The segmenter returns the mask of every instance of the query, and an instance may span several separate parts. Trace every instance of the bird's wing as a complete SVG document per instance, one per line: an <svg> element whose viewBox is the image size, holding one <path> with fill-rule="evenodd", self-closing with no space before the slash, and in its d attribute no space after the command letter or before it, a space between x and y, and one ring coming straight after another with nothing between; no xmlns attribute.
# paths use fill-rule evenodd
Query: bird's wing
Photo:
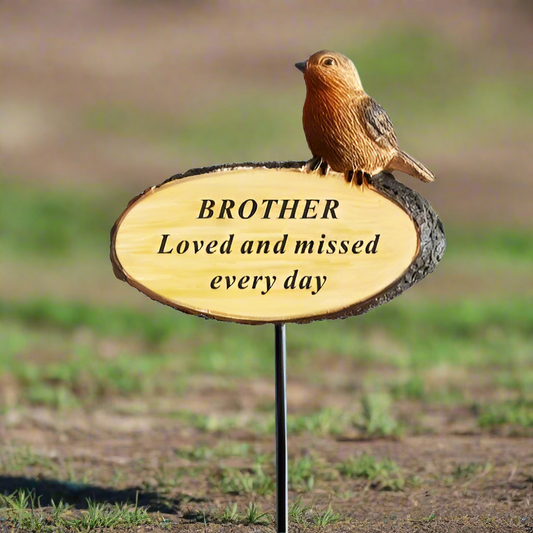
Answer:
<svg viewBox="0 0 533 533"><path fill-rule="evenodd" d="M370 97L366 97L361 104L364 112L365 126L369 135L377 144L383 148L392 148L397 147L398 143L392 122L386 112L380 104Z"/></svg>

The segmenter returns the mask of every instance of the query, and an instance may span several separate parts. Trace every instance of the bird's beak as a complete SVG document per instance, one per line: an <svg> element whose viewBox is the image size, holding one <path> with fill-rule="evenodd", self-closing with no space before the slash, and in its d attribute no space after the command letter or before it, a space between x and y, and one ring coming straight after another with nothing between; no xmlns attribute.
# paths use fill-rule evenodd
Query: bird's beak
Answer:
<svg viewBox="0 0 533 533"><path fill-rule="evenodd" d="M295 67L302 72L305 73L307 65L307 61L302 61L304 62L299 62L295 64Z"/></svg>

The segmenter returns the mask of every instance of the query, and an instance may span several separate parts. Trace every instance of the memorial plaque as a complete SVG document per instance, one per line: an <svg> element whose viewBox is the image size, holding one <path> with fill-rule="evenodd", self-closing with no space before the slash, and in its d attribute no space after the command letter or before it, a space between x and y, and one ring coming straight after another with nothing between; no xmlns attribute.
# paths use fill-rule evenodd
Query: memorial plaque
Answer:
<svg viewBox="0 0 533 533"><path fill-rule="evenodd" d="M301 322L359 314L394 297L433 270L444 250L444 235L440 221L425 200L387 174L378 175L364 190L346 182L341 174L331 172L326 176L303 172L303 163L253 163L192 170L146 190L131 202L116 222L111 234L111 257L116 275L152 298L185 312L217 319L251 324Z"/></svg>

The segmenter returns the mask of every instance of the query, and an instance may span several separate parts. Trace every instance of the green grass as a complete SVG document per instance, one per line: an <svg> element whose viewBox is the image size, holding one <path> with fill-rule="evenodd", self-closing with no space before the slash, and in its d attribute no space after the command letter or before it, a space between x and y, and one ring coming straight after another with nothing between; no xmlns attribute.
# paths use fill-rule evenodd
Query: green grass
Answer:
<svg viewBox="0 0 533 533"><path fill-rule="evenodd" d="M154 395L174 396L184 394L190 375L211 375L226 387L236 387L240 378L273 378L273 336L271 327L252 327L202 321L156 305L150 313L122 307L102 306L48 299L36 299L22 302L0 301L0 373L19 393L19 398L29 403L65 409L115 395L126 397L148 398ZM381 365L402 370L407 382L388 385L393 398L440 402L446 395L461 400L461 393L453 383L443 383L439 389L427 390L419 375L425 370L445 366L481 370L499 376L497 384L525 395L530 394L531 350L533 343L533 309L528 298L497 301L416 302L401 298L360 317L342 321L327 321L304 326L288 326L289 371L298 372L301 379L313 382L321 365L334 360L352 362L354 370L360 365ZM292 434L340 435L353 421L344 411L326 408L307 415L289 416L289 429ZM382 408L367 397L363 419L357 422L370 433L395 436L400 428L388 412L387 395L381 394ZM205 431L232 429L237 423L211 416L176 413L177 417L195 417L187 422ZM256 432L273 432L273 417L256 418ZM385 338L387 343L375 342L375 338ZM107 346L112 346L113 356L108 355Z"/></svg>
<svg viewBox="0 0 533 533"><path fill-rule="evenodd" d="M155 470L149 479L144 481L143 488L149 491L157 490L161 494L167 494L176 489L182 486L184 477L186 473L193 475L198 470L194 469L187 469L185 468L172 466L162 462Z"/></svg>
<svg viewBox="0 0 533 533"><path fill-rule="evenodd" d="M267 512L262 512L260 506L253 502L250 502L246 511L242 514L238 511L238 507L236 503L223 509L222 513L218 513L218 521L222 523L253 525L264 525L268 524L272 521L272 517Z"/></svg>
<svg viewBox="0 0 533 533"><path fill-rule="evenodd" d="M206 415L184 410L171 413L167 416L180 420L185 424L206 433L218 433L223 434L238 429L245 429L257 435L270 435L275 433L275 419L271 412L265 415L242 419L235 416ZM288 435L311 434L315 436L338 436L354 425L355 413L325 408L303 415L288 415L287 420ZM227 450L214 448L208 449L201 447L196 450L178 452L179 456L193 460L195 456L199 461L203 457L210 457L215 456L219 458L232 456L232 449ZM233 457L244 453L243 449L235 449Z"/></svg>
<svg viewBox="0 0 533 533"><path fill-rule="evenodd" d="M420 402L427 404L453 405L465 403L465 393L469 385L464 383L460 385L452 380L447 380L441 383L437 386L433 384L430 386L426 383L426 379L415 370L410 376L405 379L399 380L396 379L386 385L385 389L395 401L402 400L406 400ZM492 373L495 369L487 370ZM431 368L426 372L431 373Z"/></svg>
<svg viewBox="0 0 533 533"><path fill-rule="evenodd" d="M418 375L413 375L405 381L392 384L390 388L391 395L396 399L401 399L422 400L427 398L427 393L424 381L422 377Z"/></svg>
<svg viewBox="0 0 533 533"><path fill-rule="evenodd" d="M345 412L337 409L325 408L306 415L293 416L289 416L287 422L289 433L295 435L306 433L310 433L319 436L333 435L334 436L340 435L351 422L350 416Z"/></svg>
<svg viewBox="0 0 533 533"><path fill-rule="evenodd" d="M248 443L233 442L227 441L221 441L214 447L207 445L200 445L190 448L175 449L175 454L176 456L193 462L214 460L218 459L234 457L246 457L251 453L252 449L251 445Z"/></svg>
<svg viewBox="0 0 533 533"><path fill-rule="evenodd" d="M4 520L9 520L17 527L22 530L30 532L44 532L51 531L51 527L47 522L47 517L40 507L40 501L33 491L19 490L9 495L0 495L0 516Z"/></svg>
<svg viewBox="0 0 533 533"><path fill-rule="evenodd" d="M96 355L94 350L74 345L71 352L65 359L52 361L42 364L31 360L31 348L28 349L27 358L19 357L17 353L0 354L0 376L9 375L17 381L20 389L29 403L49 406L59 408L75 407L80 402L94 402L106 396L115 395L129 396L138 395L151 395L156 393L181 394L185 388L179 377L180 365L175 363L175 357L171 355L157 357L149 354L137 357L130 356L126 352L104 364L104 360ZM170 368L173 372L165 373Z"/></svg>
<svg viewBox="0 0 533 533"><path fill-rule="evenodd" d="M244 494L271 495L275 490L275 482L272 476L265 473L262 465L256 463L250 471L244 471L234 468L223 468L218 477L213 479L214 484L222 493L229 494Z"/></svg>
<svg viewBox="0 0 533 533"><path fill-rule="evenodd" d="M158 344L162 343L172 335L180 335L180 337L189 337L195 334L198 324L198 318L180 315L178 320L176 311L158 307L156 313L141 312L130 308L120 307L97 306L81 302L71 302L52 300L48 298L39 298L23 302L7 301L0 301L0 319L23 323L33 329L41 329L56 330L67 333L76 331L82 328L88 328L96 334L109 337L126 337L132 335L149 343Z"/></svg>
<svg viewBox="0 0 533 533"><path fill-rule="evenodd" d="M311 509L312 507L304 505L301 498L300 498L290 506L289 511L289 518L297 524L304 524L308 521Z"/></svg>
<svg viewBox="0 0 533 533"><path fill-rule="evenodd" d="M92 531L98 528L111 528L119 526L132 527L148 524L152 521L148 514L147 508L138 506L137 502L133 505L112 505L96 502L87 498L87 510L78 512L76 516L72 516L71 507L62 501L58 503L52 502L51 512L46 512L40 505L40 499L36 497L35 492L23 489L19 489L10 495L0 495L0 517L20 530L29 533L50 533L60 531Z"/></svg>
<svg viewBox="0 0 533 533"><path fill-rule="evenodd" d="M341 515L333 511L330 504L327 510L321 513L318 513L314 516L313 521L314 525L321 527L323 527L337 523L341 520Z"/></svg>
<svg viewBox="0 0 533 533"><path fill-rule="evenodd" d="M396 301L355 319L351 322L320 323L310 327L289 329L289 341L296 351L313 349L344 354L363 361L384 363L403 368L417 369L446 364L480 368L496 365L530 364L530 356L533 339L533 311L529 299L508 299L501 301L484 301L462 300L446 303ZM368 338L372 331L378 332L390 341L391 350L378 349L369 343Z"/></svg>
<svg viewBox="0 0 533 533"><path fill-rule="evenodd" d="M469 462L471 463L461 464L457 466L452 475L455 480L463 479L467 479L477 475L491 471L494 467L489 463L485 463Z"/></svg>
<svg viewBox="0 0 533 533"><path fill-rule="evenodd" d="M41 470L49 473L54 476L58 476L58 467L55 461L49 457L37 453L27 446L11 446L4 448L0 448L0 468L2 472L17 473L23 472L33 468L37 468Z"/></svg>
<svg viewBox="0 0 533 533"><path fill-rule="evenodd" d="M267 524L272 520L267 512L262 512L260 506L252 502L250 502L245 514L244 515L244 523L253 525L256 524Z"/></svg>
<svg viewBox="0 0 533 533"><path fill-rule="evenodd" d="M370 393L362 397L360 410L348 409L337 409L325 408L302 415L288 415L287 420L288 435L297 435L306 434L321 437L332 436L337 438L351 429L356 428L369 436L399 436L400 428L390 413L391 406L386 393ZM273 434L275 430L275 418L270 415L265 417L252 420L248 426L254 432L260 434Z"/></svg>
<svg viewBox="0 0 533 533"><path fill-rule="evenodd" d="M356 457L352 457L338 464L337 468L340 474L347 477L355 479L363 479L368 481L369 486L373 486L380 490L387 490L396 491L401 490L405 487L406 481L402 471L395 462L389 459L385 459L381 461L372 456L365 454Z"/></svg>
<svg viewBox="0 0 533 533"><path fill-rule="evenodd" d="M478 423L481 428L495 429L502 426L506 426L526 429L533 428L533 400L520 399L515 401L511 401L492 403L485 405L478 406L479 413L478 418Z"/></svg>
<svg viewBox="0 0 533 533"><path fill-rule="evenodd" d="M360 349L355 341L358 337L373 328L379 328L402 343L425 344L431 336L441 342L446 338L453 342L479 342L481 348L500 341L499 336L505 334L510 344L514 340L533 341L533 310L528 299L511 298L504 301L490 301L461 300L447 303L439 302L414 302L399 300L377 309L366 315L345 321L315 323L304 327L291 325L288 341L296 349L314 346L318 349L353 354ZM228 344L210 352L202 364L204 370L221 371L226 364L227 353L237 346L258 350L247 331L254 331L254 338L264 340L270 337L270 328L264 327L250 329L237 325L209 322L209 329L197 319L157 306L149 313L118 306L114 307L39 298L22 302L0 301L0 318L34 328L39 327L69 332L84 327L99 335L112 337L139 336L148 342L163 341L174 335L189 337L208 329L212 330L213 348L229 335ZM24 342L22 337L8 336L7 342L16 349ZM234 364L240 367L246 357Z"/></svg>
<svg viewBox="0 0 533 533"><path fill-rule="evenodd" d="M241 520L241 516L238 510L238 505L235 503L230 506L226 507L223 511L221 515L221 521L224 523L237 523Z"/></svg>
<svg viewBox="0 0 533 533"><path fill-rule="evenodd" d="M289 509L289 516L290 520L299 525L312 525L320 527L323 527L334 524L342 520L341 515L333 511L331 505L324 511L313 510L311 506L304 505L301 499L299 499L291 505Z"/></svg>
<svg viewBox="0 0 533 533"><path fill-rule="evenodd" d="M486 269L492 269L498 266L531 267L533 260L533 231L522 228L491 227L489 229L474 225L460 228L452 226L446 230L448 245L446 252L446 261L475 261L477 266Z"/></svg>
<svg viewBox="0 0 533 533"><path fill-rule="evenodd" d="M82 518L70 520L63 520L68 527L76 527L83 530L92 530L96 528L123 526L138 526L152 522L146 508L138 507L137 502L134 506L128 505L121 505L117 504L114 506L102 503L96 503L88 499L87 501L88 507L86 512L82 514Z"/></svg>
<svg viewBox="0 0 533 533"><path fill-rule="evenodd" d="M3 447L0 447L0 470L3 474L16 475L18 476L29 475L37 477L41 479L53 479L63 483L68 490L75 491L87 487L93 481L92 477L94 470L90 469L86 463L82 462L76 462L69 457L65 458L58 456L50 456L43 452L37 452L29 447L9 443Z"/></svg>
<svg viewBox="0 0 533 533"><path fill-rule="evenodd" d="M529 368L517 367L508 372L499 372L494 381L496 387L502 387L509 390L518 392L521 398L533 397L533 369Z"/></svg>
<svg viewBox="0 0 533 533"><path fill-rule="evenodd" d="M324 511L319 511L302 503L301 498L290 506L289 513L289 519L293 522L299 525L325 527L336 523L342 520L341 515L333 511L331 505ZM216 522L251 525L255 524L260 525L270 524L274 518L266 512L262 512L260 507L251 501L245 513L240 513L236 503L223 509L218 515L218 519L213 520Z"/></svg>
<svg viewBox="0 0 533 533"><path fill-rule="evenodd" d="M310 456L305 456L293 459L289 461L288 468L289 489L298 492L311 492L315 485L315 480L319 473L320 463Z"/></svg>
<svg viewBox="0 0 533 533"><path fill-rule="evenodd" d="M93 188L79 189L67 186L55 189L41 187L34 182L26 183L20 180L6 179L0 175L0 181L3 192L0 198L0 251L3 256L12 256L24 258L35 258L59 261L75 257L79 260L81 255L85 257L92 254L107 256L109 247L109 232L116 219L124 208L132 193L120 193L113 189L97 190Z"/></svg>
<svg viewBox="0 0 533 533"><path fill-rule="evenodd" d="M186 410L170 413L171 417L182 421L183 423L203 432L225 433L240 427L244 424L234 416L205 415Z"/></svg>
<svg viewBox="0 0 533 533"><path fill-rule="evenodd" d="M382 392L380 393L373 393L365 394L362 398L362 411L357 424L359 428L364 430L367 435L376 437L397 437L401 435L402 429L391 413L392 403L392 398L386 393Z"/></svg>

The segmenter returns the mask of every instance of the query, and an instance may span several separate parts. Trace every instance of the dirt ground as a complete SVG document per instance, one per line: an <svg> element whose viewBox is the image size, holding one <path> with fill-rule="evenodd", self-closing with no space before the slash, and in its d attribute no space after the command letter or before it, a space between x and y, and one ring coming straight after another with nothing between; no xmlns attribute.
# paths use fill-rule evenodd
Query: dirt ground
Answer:
<svg viewBox="0 0 533 533"><path fill-rule="evenodd" d="M74 506L73 514L86 507L86 498L113 504L135 501L137 492L139 506L150 506L152 524L136 527L130 531L272 531L275 512L275 493L272 487L263 493L259 487L251 493L222 488L221 481L227 468L253 473L255 461L262 457L264 471L272 480L274 473L274 435L255 431L243 424L233 428L202 427L169 415L135 414L135 402L110 401L108 407L62 415L46 409L32 409L10 413L1 429L3 473L0 477L0 493L8 494L23 487L37 490L43 507L60 498ZM434 406L404 401L397 404L399 417L411 424L407 434L392 438L368 437L352 429L337 435L303 433L289 436L289 455L291 460L312 459L313 486L291 485L290 498L291 504L299 499L311 509L303 516L301 524L291 524L291 532L314 530L313 517L330 506L341 516L338 522L327 526L326 530L364 532L407 531L527 531L532 524L531 503L533 496L533 448L529 433L514 434L504 429L495 433L479 430L472 408ZM203 405L206 412L213 404L227 416L246 417L246 412L236 406L271 397L267 382L252 382L242 391L208 392L205 388L173 402L176 409ZM349 458L363 455L392 460L399 469L402 484L399 490L381 481L339 475L338 465ZM224 524L221 519L222 510L236 503L244 511L251 500L271 516L269 526ZM289 382L289 412L305 413L316 404L311 395L300 395L297 383L292 396ZM328 390L317 386L314 393L326 394ZM420 423L420 430L412 430L416 421Z"/></svg>
<svg viewBox="0 0 533 533"><path fill-rule="evenodd" d="M356 481L335 486L337 494L333 495L327 486L319 486L311 498L323 508L329 502L344 519L331 530L343 531L515 531L531 522L530 503L533 496L533 484L521 467L533 465L533 453L530 439L520 438L511 439L477 435L434 435L405 438L399 441L370 441L324 439L313 439L312 449L308 437L290 438L290 451L312 452L332 464L350 455L365 453L390 457L403 468L427 479L420 488L410 488L400 492L383 492ZM34 449L46 450L53 457L68 458L86 468L97 468L103 482L73 490L59 482L23 476L0 476L0 490L10 492L23 486L36 489L44 501L63 492L71 503L83 504L86 497L111 503L132 501L154 466L168 458L167 469L178 464L172 457L174 449L202 444L214 445L220 437L189 434L169 424L156 424L148 429L132 429L140 421L130 420L132 430L102 429L103 420L90 415L60 432L43 420L39 424L27 422L4 434L10 440L31 442ZM156 492L142 490L138 503L159 510L164 520L173 525L169 530L190 531L242 531L242 526L191 525L202 510L226 506L236 501L244 505L248 497L223 496L209 488L205 475L200 474L165 494L163 502ZM494 470L480 473L449 486L442 480L458 465L466 462L481 463L490 462ZM124 471L123 488L108 488L103 480L110 478L117 467ZM264 453L273 453L273 438L253 442ZM169 531L167 524L162 527L151 525L136 531ZM264 500L263 509L273 513L273 497ZM106 419L104 424L121 426L125 423L121 420ZM141 459L149 472L139 470L136 464ZM248 442L245 435L233 435L240 442ZM71 426L87 425L85 432Z"/></svg>

